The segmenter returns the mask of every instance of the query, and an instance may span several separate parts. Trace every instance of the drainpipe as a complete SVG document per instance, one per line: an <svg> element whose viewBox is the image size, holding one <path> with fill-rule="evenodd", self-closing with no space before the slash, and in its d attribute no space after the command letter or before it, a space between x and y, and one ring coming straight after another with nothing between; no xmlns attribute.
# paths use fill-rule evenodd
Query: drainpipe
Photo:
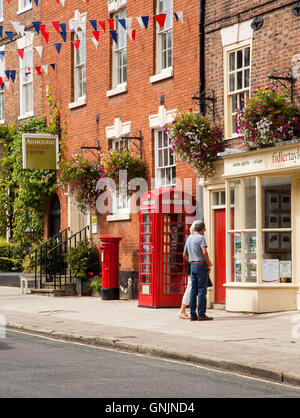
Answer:
<svg viewBox="0 0 300 418"><path fill-rule="evenodd" d="M205 0L200 0L199 28L199 111L203 116L206 112L205 97Z"/></svg>

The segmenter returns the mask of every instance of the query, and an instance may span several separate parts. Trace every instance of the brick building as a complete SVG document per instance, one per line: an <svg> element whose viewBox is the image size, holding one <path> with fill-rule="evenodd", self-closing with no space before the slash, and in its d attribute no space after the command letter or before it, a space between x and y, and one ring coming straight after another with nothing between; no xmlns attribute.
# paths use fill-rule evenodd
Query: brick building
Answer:
<svg viewBox="0 0 300 418"><path fill-rule="evenodd" d="M300 244L295 232L299 227L299 165L273 164L272 155L277 151L297 153L297 142L287 143L279 147L247 152L239 150L234 121L237 107L258 88L270 85L269 75L293 76L293 100L299 103L299 28L300 22L298 2L294 1L231 1L226 0L190 2L178 0L156 0L144 2L129 0L92 1L84 2L79 0L51 5L46 0L41 4L17 16L16 3L5 5L4 20L25 20L29 30L34 31L30 22L40 20L46 25L45 31L50 33L48 43L42 35L34 36L34 45L44 45L42 58L34 55L35 65L55 63L55 71L49 71L40 77L34 73L34 114L49 114L47 91L51 90L54 100L59 106L62 124L66 129L66 154L82 152L81 146L94 146L99 142L102 150L120 146L126 138L142 134L142 157L146 164L149 187L174 186L176 180L192 179L194 193L204 190L204 216L206 220L210 254L213 262L212 278L215 286L209 292L209 304L225 304L226 309L259 312L299 308L298 292L300 265L296 257L297 249ZM224 130L225 152L215 164L216 175L203 183L195 170L183 162L173 159L172 154L162 147L163 125L171 121L177 110L198 109L198 103L191 98L199 94L199 87L205 91L202 97L215 97L214 117ZM120 251L121 271L125 278L138 271L138 251L139 215L131 212L127 202L116 200L111 213L97 214L97 232L91 236L97 243L100 235L113 234L121 236ZM69 226L74 232L91 223L90 216L81 216L66 193L58 192L61 214L61 229ZM14 83L13 90L5 91L5 121L16 119L20 115L10 114L18 108L10 103L18 101L18 83ZM199 86L199 17L203 15L205 50L202 68L205 85ZM279 204L274 213L279 222L275 225L266 224L268 196L287 201L283 213L284 204ZM110 34L108 19L114 19L119 37L117 43ZM266 248L266 241L277 234L278 248ZM166 12L166 21L162 27L155 21L155 16ZM128 141L131 150L138 153L139 142ZM148 26L142 29L141 25L142 17L149 17ZM213 117L212 102L206 101L211 106L206 108L207 114ZM284 215L291 220L284 223L278 220ZM45 236L48 235L48 214L45 223ZM63 24L57 32L52 22ZM77 52L73 40L81 40ZM240 225L232 225L234 220L243 219ZM7 43L6 50L14 48L13 43ZM122 24L126 18L127 35ZM18 55L11 52L17 65ZM262 161L249 169L253 161ZM92 153L86 153L86 158L93 159ZM132 40L131 29L136 31ZM151 185L151 178L155 178L155 184ZM59 52L55 44L61 44ZM230 214L235 210L235 218Z"/></svg>

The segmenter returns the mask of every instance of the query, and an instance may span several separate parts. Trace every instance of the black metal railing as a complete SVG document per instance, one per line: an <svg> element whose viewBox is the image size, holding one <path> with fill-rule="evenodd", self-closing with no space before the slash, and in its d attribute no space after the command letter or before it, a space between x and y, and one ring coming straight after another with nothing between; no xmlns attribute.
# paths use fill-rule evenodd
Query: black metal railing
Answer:
<svg viewBox="0 0 300 418"><path fill-rule="evenodd" d="M51 281L49 277L49 260L48 253L50 249L57 245L58 242L62 242L66 240L68 236L68 231L71 229L68 227L63 230L43 243L38 247L31 252L30 255L34 254L35 276L35 288L38 288L38 281L39 283L39 288L43 288L43 278L45 278L45 282Z"/></svg>
<svg viewBox="0 0 300 418"><path fill-rule="evenodd" d="M65 256L69 249L76 247L78 243L84 239L87 239L87 231L89 230L89 226L86 227L66 238L66 240L62 241L57 245L48 251L49 269L49 274L50 280L53 284L55 290L57 287L61 288L63 283L73 283L73 278L70 270L65 259Z"/></svg>

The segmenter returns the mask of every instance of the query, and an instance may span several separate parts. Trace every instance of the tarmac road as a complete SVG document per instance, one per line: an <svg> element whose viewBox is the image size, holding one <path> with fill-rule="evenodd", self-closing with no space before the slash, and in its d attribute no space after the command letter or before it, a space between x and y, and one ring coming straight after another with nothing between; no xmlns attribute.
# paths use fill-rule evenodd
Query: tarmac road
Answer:
<svg viewBox="0 0 300 418"><path fill-rule="evenodd" d="M230 397L235 398L300 397L300 388L270 382L262 380L214 370L180 362L161 359L69 342L65 342L17 331L7 330L5 339L0 340L0 398L95 398L175 398Z"/></svg>

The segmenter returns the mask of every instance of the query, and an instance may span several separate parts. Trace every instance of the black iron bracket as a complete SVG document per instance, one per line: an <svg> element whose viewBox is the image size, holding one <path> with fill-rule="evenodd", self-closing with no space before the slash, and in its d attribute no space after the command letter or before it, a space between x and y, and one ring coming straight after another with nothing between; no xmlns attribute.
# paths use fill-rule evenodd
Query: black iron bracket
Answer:
<svg viewBox="0 0 300 418"><path fill-rule="evenodd" d="M95 158L98 158L99 163L100 161L100 153L101 149L100 145L100 141L97 141L97 146L82 146L81 149L84 153L84 150L89 151L91 151ZM94 151L98 151L97 153Z"/></svg>
<svg viewBox="0 0 300 418"><path fill-rule="evenodd" d="M288 68L287 72L289 73L285 76L280 76L274 71L272 71L271 75L267 78L274 81L275 84L279 84L289 91L290 98L290 102L293 103L294 99L294 88L296 80L292 75L292 70Z"/></svg>
<svg viewBox="0 0 300 418"><path fill-rule="evenodd" d="M199 95L198 91L192 98L192 100L197 100L199 103L199 109L201 108L201 104L204 104L205 112L206 114L206 109L208 108L211 112L212 117L212 121L215 122L215 104L217 101L217 99L215 95L215 91L214 90L210 90L208 95L206 95L207 91L206 91ZM207 102L210 102L210 104L205 103Z"/></svg>
<svg viewBox="0 0 300 418"><path fill-rule="evenodd" d="M133 143L134 146L138 149L139 149L140 153L140 157L142 158L142 145L143 139L144 139L142 135L142 131L141 130L134 132L134 136L122 137L122 139L124 139L128 140ZM132 141L139 141L139 146L134 142Z"/></svg>

